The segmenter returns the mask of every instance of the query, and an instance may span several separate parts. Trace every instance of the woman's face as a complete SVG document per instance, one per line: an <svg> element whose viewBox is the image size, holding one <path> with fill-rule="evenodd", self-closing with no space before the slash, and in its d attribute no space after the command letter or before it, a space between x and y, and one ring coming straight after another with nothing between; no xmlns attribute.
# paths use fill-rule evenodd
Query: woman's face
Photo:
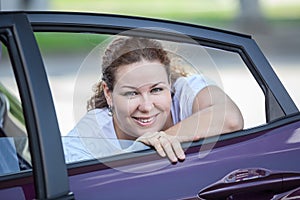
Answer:
<svg viewBox="0 0 300 200"><path fill-rule="evenodd" d="M133 139L142 135L148 132L154 132L162 130L166 124L168 118L170 120L171 97L170 86L168 76L164 66L159 61L151 62L143 60L143 61L128 65L120 66L115 75L116 82L112 93L110 90L104 88L108 102L113 108L113 117L115 129L119 139Z"/></svg>

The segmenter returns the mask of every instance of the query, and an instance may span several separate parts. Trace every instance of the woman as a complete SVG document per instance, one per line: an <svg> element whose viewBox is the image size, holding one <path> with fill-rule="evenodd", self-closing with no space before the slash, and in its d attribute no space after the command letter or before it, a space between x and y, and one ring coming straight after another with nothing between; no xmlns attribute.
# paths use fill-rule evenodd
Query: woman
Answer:
<svg viewBox="0 0 300 200"><path fill-rule="evenodd" d="M97 138L139 141L155 148L159 155L163 157L167 156L173 163L186 158L180 142L195 141L205 137L238 130L243 128L243 119L239 110L232 100L219 88L206 80L203 76L199 75L186 76L182 73L175 72L170 65L170 60L167 53L157 41L141 38L122 37L115 40L110 44L104 53L102 67L102 81L97 84L94 95L88 102L88 112L68 135L71 136L80 136ZM121 145L117 142L107 143L99 145L95 144L91 145L85 142L85 146L93 146L93 150L104 152L108 149L111 150L101 155L109 155L128 148ZM66 152L72 153L67 147L70 143L65 146ZM116 149L112 150L113 145ZM86 152L82 154L90 154Z"/></svg>

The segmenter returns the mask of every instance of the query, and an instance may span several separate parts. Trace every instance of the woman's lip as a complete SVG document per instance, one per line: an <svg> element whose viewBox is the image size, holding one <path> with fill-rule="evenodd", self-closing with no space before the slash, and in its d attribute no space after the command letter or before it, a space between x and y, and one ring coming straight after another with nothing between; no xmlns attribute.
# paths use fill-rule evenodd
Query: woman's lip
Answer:
<svg viewBox="0 0 300 200"><path fill-rule="evenodd" d="M148 117L132 117L135 122L139 125L144 127L146 126L150 126L155 123L156 119L156 116L159 114Z"/></svg>

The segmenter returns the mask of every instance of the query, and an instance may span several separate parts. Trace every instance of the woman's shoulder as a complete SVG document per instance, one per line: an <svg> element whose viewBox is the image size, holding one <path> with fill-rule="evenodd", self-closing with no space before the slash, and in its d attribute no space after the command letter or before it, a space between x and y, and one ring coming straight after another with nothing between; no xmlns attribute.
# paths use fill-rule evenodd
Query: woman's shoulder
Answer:
<svg viewBox="0 0 300 200"><path fill-rule="evenodd" d="M108 109L106 108L95 108L97 109L90 110L82 117L80 121L90 121L94 123L95 122L101 122L101 124L105 124L106 122L110 122L111 120L111 118L108 113Z"/></svg>
<svg viewBox="0 0 300 200"><path fill-rule="evenodd" d="M178 94L183 93L187 93L190 91L194 91L192 92L197 93L204 88L210 85L215 85L215 83L213 81L201 74L194 74L189 76L183 77L179 77L175 82L173 85L173 91Z"/></svg>
<svg viewBox="0 0 300 200"><path fill-rule="evenodd" d="M104 114L108 115L108 108L97 108L90 110L85 114L88 115L104 115Z"/></svg>
<svg viewBox="0 0 300 200"><path fill-rule="evenodd" d="M203 86L214 85L215 83L207 77L201 74L192 74L192 75L181 77L180 77L175 81L174 86L175 87L182 87L182 85L199 85Z"/></svg>
<svg viewBox="0 0 300 200"><path fill-rule="evenodd" d="M74 128L69 134L76 132L76 135L82 135L95 137L99 137L104 136L103 132L105 132L109 130L114 126L110 125L112 124L112 119L108 114L108 110L107 108L104 108L100 109L94 109L87 112L79 121Z"/></svg>
<svg viewBox="0 0 300 200"><path fill-rule="evenodd" d="M174 123L176 123L188 117L192 114L192 108L194 100L196 96L201 90L210 85L215 85L215 84L203 75L199 74L195 74L185 77L181 77L176 80L172 87L173 95L173 100L172 113L174 120L175 118Z"/></svg>

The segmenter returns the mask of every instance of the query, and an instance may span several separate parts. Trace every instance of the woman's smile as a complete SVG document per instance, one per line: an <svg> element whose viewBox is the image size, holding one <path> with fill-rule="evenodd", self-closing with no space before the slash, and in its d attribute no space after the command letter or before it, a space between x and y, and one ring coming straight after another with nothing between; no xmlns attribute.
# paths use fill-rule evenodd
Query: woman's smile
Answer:
<svg viewBox="0 0 300 200"><path fill-rule="evenodd" d="M132 118L136 123L138 125L142 127L148 127L154 124L155 124L158 114L155 115L147 117L132 117Z"/></svg>

